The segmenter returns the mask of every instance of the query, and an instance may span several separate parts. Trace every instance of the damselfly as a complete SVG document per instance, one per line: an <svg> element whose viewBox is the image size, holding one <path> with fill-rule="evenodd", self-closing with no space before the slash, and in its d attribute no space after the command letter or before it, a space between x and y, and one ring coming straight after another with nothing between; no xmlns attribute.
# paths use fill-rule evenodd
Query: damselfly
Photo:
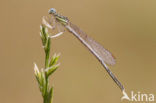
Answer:
<svg viewBox="0 0 156 103"><path fill-rule="evenodd" d="M81 41L81 43L85 45L89 50L101 63L111 77L121 90L124 91L124 87L123 86L120 82L110 70L107 66L106 63L110 65L114 65L116 61L115 60L114 56L107 50L101 45L94 40L85 33L78 27L70 22L68 18L57 13L55 9L53 8L52 7L49 11L49 13L51 16L50 20L49 18L48 20L45 16L43 19L43 24L44 24L48 27L52 29L54 29L56 27L56 23L57 23L65 28L75 36L77 37L77 39ZM60 36L64 31L63 32L59 30L60 32L57 34L53 36L51 36L52 38L55 37Z"/></svg>

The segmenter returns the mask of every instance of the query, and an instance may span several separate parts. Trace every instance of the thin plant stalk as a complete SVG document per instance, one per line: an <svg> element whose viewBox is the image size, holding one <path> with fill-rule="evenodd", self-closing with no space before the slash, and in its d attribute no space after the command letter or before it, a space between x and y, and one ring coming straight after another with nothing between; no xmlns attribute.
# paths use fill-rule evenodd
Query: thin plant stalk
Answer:
<svg viewBox="0 0 156 103"><path fill-rule="evenodd" d="M55 54L53 57L50 58L50 53L51 41L48 31L46 27L42 25L40 28L40 34L42 42L42 46L44 50L45 54L45 65L44 69L39 70L36 64L35 64L34 68L36 80L37 80L39 88L43 98L43 103L52 103L53 95L53 87L50 87L49 84L49 79L50 75L52 75L57 69L59 65L57 63L59 57L60 56Z"/></svg>

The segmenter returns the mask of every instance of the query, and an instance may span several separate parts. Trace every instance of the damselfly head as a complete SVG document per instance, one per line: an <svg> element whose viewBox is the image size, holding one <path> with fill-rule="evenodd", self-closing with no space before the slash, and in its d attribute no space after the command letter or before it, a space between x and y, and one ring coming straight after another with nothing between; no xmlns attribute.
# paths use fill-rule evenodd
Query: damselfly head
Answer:
<svg viewBox="0 0 156 103"><path fill-rule="evenodd" d="M52 8L47 12L50 14L56 14L56 9Z"/></svg>

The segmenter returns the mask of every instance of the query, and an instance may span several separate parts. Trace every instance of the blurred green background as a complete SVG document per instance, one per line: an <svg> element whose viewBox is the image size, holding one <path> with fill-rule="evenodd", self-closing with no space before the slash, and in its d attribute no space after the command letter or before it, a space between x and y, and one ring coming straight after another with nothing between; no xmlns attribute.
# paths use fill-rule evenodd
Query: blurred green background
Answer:
<svg viewBox="0 0 156 103"><path fill-rule="evenodd" d="M90 36L100 43L114 54L117 60L117 64L114 66L109 66L112 71L124 85L129 96L131 91L152 94L156 94L156 65L156 4L156 0L1 0L0 7L0 36L0 48L1 46L0 55L0 103L42 103L42 99L38 87L34 74L33 65L34 61L41 69L44 65L44 53L39 34L39 28L42 16L47 15L49 8L56 8L58 12L68 17L72 23L77 25ZM50 79L50 84L54 86L54 99L53 103L120 103L121 101L122 94L120 90L112 80L98 61L72 34L67 32L62 36L52 40L52 53L61 53L61 59L60 57L61 66ZM129 103L128 101L124 100L123 103Z"/></svg>

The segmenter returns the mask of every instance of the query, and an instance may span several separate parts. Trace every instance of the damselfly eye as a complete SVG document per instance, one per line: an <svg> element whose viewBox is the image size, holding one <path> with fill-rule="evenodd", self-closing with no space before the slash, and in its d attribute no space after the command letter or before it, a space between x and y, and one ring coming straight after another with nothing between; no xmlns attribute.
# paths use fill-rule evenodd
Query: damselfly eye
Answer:
<svg viewBox="0 0 156 103"><path fill-rule="evenodd" d="M56 13L56 9L52 8L49 10L49 14L55 14Z"/></svg>

